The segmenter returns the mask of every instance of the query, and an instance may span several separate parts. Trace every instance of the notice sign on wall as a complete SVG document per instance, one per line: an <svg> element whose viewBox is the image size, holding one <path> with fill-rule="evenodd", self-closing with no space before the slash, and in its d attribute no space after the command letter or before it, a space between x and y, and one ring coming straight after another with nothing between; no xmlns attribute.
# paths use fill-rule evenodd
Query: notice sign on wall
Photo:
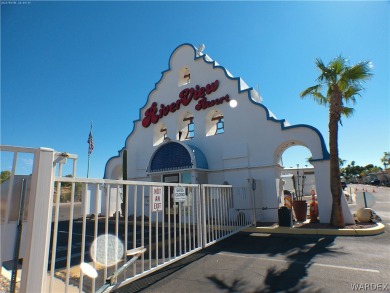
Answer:
<svg viewBox="0 0 390 293"><path fill-rule="evenodd" d="M185 189L184 187L176 187L174 188L175 202L185 202L186 198Z"/></svg>
<svg viewBox="0 0 390 293"><path fill-rule="evenodd" d="M152 190L152 211L155 212L161 211L163 210L162 187L153 187Z"/></svg>

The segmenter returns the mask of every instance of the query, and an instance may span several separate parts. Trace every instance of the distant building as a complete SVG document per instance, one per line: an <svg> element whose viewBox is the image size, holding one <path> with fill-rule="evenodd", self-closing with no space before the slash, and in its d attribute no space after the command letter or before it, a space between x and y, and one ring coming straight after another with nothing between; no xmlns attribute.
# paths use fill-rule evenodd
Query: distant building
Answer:
<svg viewBox="0 0 390 293"><path fill-rule="evenodd" d="M302 168L285 168L282 172L281 177L284 182L283 189L291 192L297 194L299 188L299 192L306 196L310 196L312 190L316 190L314 168L310 167L306 167Z"/></svg>
<svg viewBox="0 0 390 293"><path fill-rule="evenodd" d="M291 125L283 119L279 120L262 102L260 94L244 82L241 78L233 77L228 70L190 44L183 44L175 49L169 59L168 69L162 72L162 76L148 96L146 103L140 110L140 118L134 122L134 128L125 141L124 148L107 162L105 170L105 178L122 179L122 163L123 151L127 149L127 179L160 182L174 182L204 184L228 184L245 187L254 192L256 208L269 207L276 208L280 206L283 190L281 176L284 169L279 162L283 152L291 146L305 146L311 151L313 168L319 204L319 210L322 222L329 222L332 202L330 193L329 156L323 137L317 129L309 125ZM258 221L277 221L277 209L269 209L257 213ZM347 203L343 200L345 222L353 222Z"/></svg>

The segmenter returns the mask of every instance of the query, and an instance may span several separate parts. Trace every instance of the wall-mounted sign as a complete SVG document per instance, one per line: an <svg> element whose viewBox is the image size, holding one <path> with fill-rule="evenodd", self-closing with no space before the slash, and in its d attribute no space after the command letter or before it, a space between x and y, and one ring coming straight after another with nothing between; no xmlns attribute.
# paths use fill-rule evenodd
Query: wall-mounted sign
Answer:
<svg viewBox="0 0 390 293"><path fill-rule="evenodd" d="M163 209L163 200L162 187L153 187L152 190L152 211L155 212L162 211Z"/></svg>
<svg viewBox="0 0 390 293"><path fill-rule="evenodd" d="M174 190L174 194L175 202L185 202L187 195L186 197L185 188L183 187L175 187Z"/></svg>
<svg viewBox="0 0 390 293"><path fill-rule="evenodd" d="M208 101L207 96L211 94L217 90L219 86L219 82L220 81L216 80L210 83L203 87L197 85L191 88L187 88L181 91L179 95L179 99L172 103L168 105L160 104L159 110L157 102L153 102L150 108L145 111L145 116L142 121L142 125L146 128L150 126L152 123L155 124L162 118L170 113L173 113L177 110L179 110L181 105L188 106L192 100L199 101L195 106L195 110L199 111L230 101L230 98L228 94L219 98Z"/></svg>

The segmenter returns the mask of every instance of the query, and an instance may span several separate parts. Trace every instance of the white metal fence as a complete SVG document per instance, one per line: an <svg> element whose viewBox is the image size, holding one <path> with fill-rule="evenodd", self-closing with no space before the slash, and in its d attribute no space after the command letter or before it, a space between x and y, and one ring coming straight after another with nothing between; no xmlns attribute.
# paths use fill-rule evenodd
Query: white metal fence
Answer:
<svg viewBox="0 0 390 293"><path fill-rule="evenodd" d="M234 188L229 185L174 184L157 182L145 182L122 180L76 178L76 156L60 153L47 149L28 149L34 156L34 164L30 187L27 222L23 227L25 246L22 253L23 260L21 292L95 292L105 283L107 278L127 261L126 251L140 247L148 249L116 281L111 287L117 288L153 272L239 231L252 223L251 214L237 210L249 207L250 201L245 188ZM4 226L11 230L8 226L14 222L1 214L2 251L4 246L12 243L11 247L15 247L15 239L4 240ZM90 263L97 273L97 278L92 278L79 268L82 263ZM14 166L9 180L6 205L13 201ZM73 160L71 177L63 177L63 168L69 159ZM18 153L27 150L18 148L1 146L2 151ZM9 260L2 254L1 260ZM18 230L15 224L12 229Z"/></svg>

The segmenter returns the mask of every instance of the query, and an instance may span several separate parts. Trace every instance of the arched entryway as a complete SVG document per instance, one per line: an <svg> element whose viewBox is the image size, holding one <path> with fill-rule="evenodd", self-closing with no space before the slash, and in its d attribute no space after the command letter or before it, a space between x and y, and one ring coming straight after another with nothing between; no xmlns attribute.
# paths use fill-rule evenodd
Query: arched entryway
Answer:
<svg viewBox="0 0 390 293"><path fill-rule="evenodd" d="M286 150L294 146L301 146L307 148L312 155L309 163L314 167L312 169L314 173L315 186L318 202L318 208L321 222L328 223L330 222L330 215L332 203L332 198L330 190L330 175L329 168L330 170L329 154L323 144L316 147L316 144L311 144L309 145L299 140L290 140L282 143L276 148L274 154L275 172L277 183L280 186L281 184L281 178L284 168L281 164L281 158ZM346 223L352 223L353 221L351 213L345 199L342 200L344 219ZM279 199L281 197L280 190L282 189L279 186L278 195Z"/></svg>
<svg viewBox="0 0 390 293"><path fill-rule="evenodd" d="M181 142L175 141L168 141L157 148L151 157L147 172L153 182L178 183L184 183L189 184L193 183L198 184L207 183L207 178L208 162L203 152L198 147ZM166 212L165 217L168 211L174 212L173 188L171 187L164 187L164 207ZM168 196L171 196L171 200L168 200ZM168 202L170 202L170 208L168 208Z"/></svg>
<svg viewBox="0 0 390 293"><path fill-rule="evenodd" d="M316 185L315 167L310 163L313 158L313 152L303 143L297 140L293 140L282 143L275 151L275 159L277 167L276 173L277 177L278 188L277 192L279 205L281 206L285 205L285 196L290 195L294 201L299 200L306 200L308 206L311 201L311 190L317 190Z"/></svg>

